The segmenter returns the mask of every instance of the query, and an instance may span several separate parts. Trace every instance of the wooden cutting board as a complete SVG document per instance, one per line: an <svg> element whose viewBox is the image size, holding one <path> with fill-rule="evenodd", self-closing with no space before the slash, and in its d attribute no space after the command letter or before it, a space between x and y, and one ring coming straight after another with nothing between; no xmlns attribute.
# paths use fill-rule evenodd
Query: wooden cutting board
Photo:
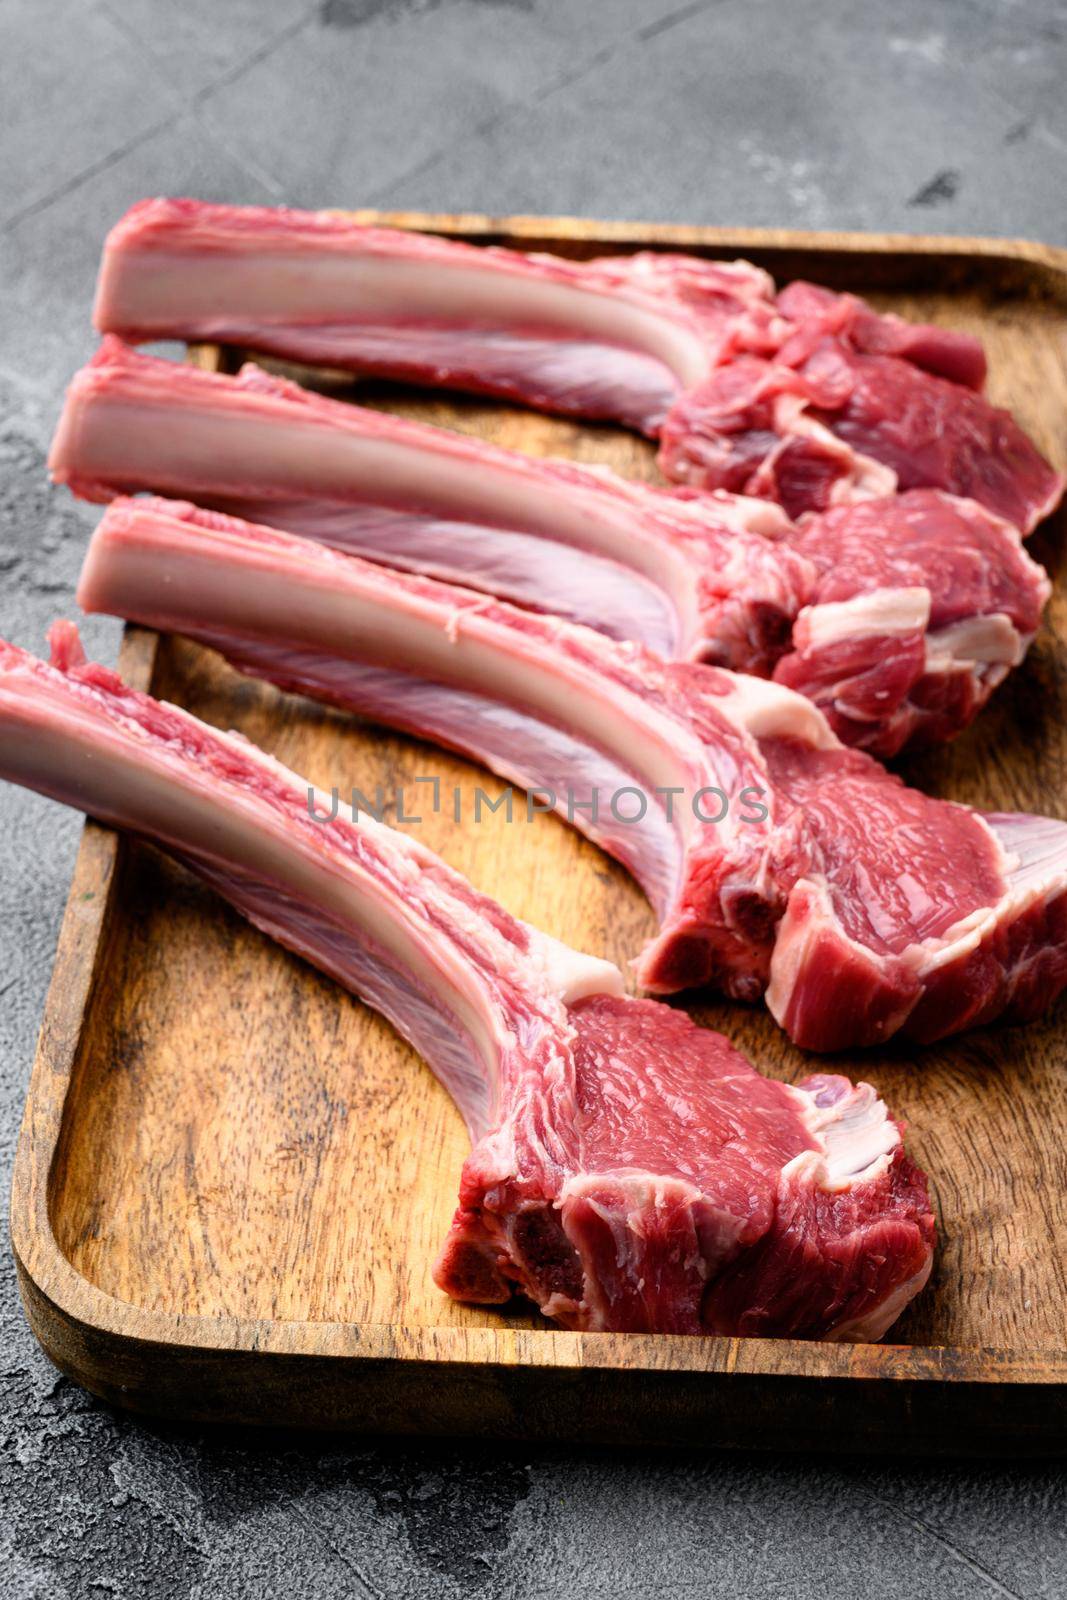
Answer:
<svg viewBox="0 0 1067 1600"><path fill-rule="evenodd" d="M139 1411L178 1417L399 1431L856 1450L1059 1451L1067 1423L1067 1105L1063 1009L1030 1028L986 1030L923 1052L904 1046L839 1059L839 1069L869 1079L909 1126L909 1147L930 1176L941 1231L933 1280L881 1346L562 1333L523 1309L506 1315L453 1303L434 1288L429 1271L454 1205L466 1143L458 1114L430 1074L377 1015L262 937L174 864L88 823L71 886L18 1149L11 1209L13 1243L30 1324L53 1361L96 1394ZM468 814L475 787L501 787L462 760L241 679L203 649L130 628L119 661L125 679L222 727L236 727L320 786L400 789L421 839L513 912L562 939L625 965L654 927L646 902L620 869L554 817L453 821L453 791ZM755 259L782 280L799 275L873 296L878 305L980 334L990 355L992 398L1010 406L1056 464L1067 466L1067 253L1018 242L750 232L553 220L361 214L359 218L578 256L657 245ZM981 805L1067 815L1067 615L1060 581L1039 641L975 727L950 748L910 764L908 777L937 794ZM655 481L653 447L624 432L539 417L516 408L360 384L359 399L536 454L561 454ZM731 1036L765 1072L795 1081L812 1068L762 1010L700 1000L693 1015ZM1063 516L1043 528L1030 547L1061 577ZM357 392L349 379L303 372L302 379L343 395ZM231 369L239 353L199 350L193 358ZM442 810L430 810L429 775L441 778Z"/></svg>

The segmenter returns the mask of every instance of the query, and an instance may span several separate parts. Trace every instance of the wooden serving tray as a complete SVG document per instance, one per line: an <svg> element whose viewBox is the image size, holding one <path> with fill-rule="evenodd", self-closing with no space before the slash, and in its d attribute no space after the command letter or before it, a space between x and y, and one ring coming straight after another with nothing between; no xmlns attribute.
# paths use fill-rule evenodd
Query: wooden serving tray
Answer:
<svg viewBox="0 0 1067 1600"><path fill-rule="evenodd" d="M909 1147L931 1178L941 1235L932 1282L881 1346L563 1333L530 1314L501 1315L452 1303L432 1286L429 1269L450 1218L466 1146L460 1119L440 1086L379 1017L251 929L180 868L89 823L75 869L18 1147L12 1198L12 1239L30 1323L52 1360L97 1395L141 1412L189 1418L434 1433L814 1448L1037 1452L1063 1449L1067 1419L1067 1125L1062 1010L1027 1029L987 1030L930 1050L890 1049L840 1060L841 1070L870 1079L909 1126ZM647 904L621 870L554 817L456 826L449 797L495 787L482 771L426 745L367 727L239 677L202 649L131 628L119 662L124 678L223 727L235 726L321 786L402 786L423 840L510 910L572 944L626 963L654 926ZM873 295L878 304L981 334L991 358L993 397L1009 405L1059 467L1067 464L1067 253L1010 241L748 232L551 220L359 215L364 218L579 256L652 245L756 259L782 280L797 274ZM1067 761L1067 618L1061 585L1033 652L966 737L909 769L931 791L984 806L1065 814ZM558 453L654 479L653 447L621 431L546 419L515 408L363 384L359 398L535 453ZM699 1020L724 1029L763 1070L794 1080L812 1067L761 1010L703 1002ZM1043 529L1031 547L1058 574L1062 563L1062 518ZM440 776L446 803L436 816L417 777ZM198 352L201 361L234 363L235 352ZM349 380L301 375L344 394Z"/></svg>

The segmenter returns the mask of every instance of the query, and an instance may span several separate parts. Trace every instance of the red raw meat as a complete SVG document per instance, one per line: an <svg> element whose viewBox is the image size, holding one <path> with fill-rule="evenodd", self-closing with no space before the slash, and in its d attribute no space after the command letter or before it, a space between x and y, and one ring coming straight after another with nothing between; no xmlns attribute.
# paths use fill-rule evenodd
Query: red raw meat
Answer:
<svg viewBox="0 0 1067 1600"><path fill-rule="evenodd" d="M665 662L639 648L457 588L343 556L284 533L190 506L158 501L119 501L110 507L92 540L78 592L82 606L188 634L218 649L240 668L465 752L549 804L632 870L657 910L661 930L637 963L640 982L660 993L712 982L737 998L755 999L766 986L768 1007L800 1046L822 1051L875 1042L897 1032L924 1041L1000 1015L1030 1016L1052 1003L1067 981L1067 824L1034 817L1004 820L911 791L868 756L842 747L815 706L781 686L707 666Z"/></svg>
<svg viewBox="0 0 1067 1600"><path fill-rule="evenodd" d="M880 1337L929 1276L935 1230L923 1177L904 1154L900 1130L871 1087L820 1074L796 1088L760 1077L728 1042L661 1004L625 998L618 969L568 949L513 918L414 840L349 812L313 818L308 784L245 741L127 688L113 672L85 662L73 627L55 625L53 666L0 643L0 774L155 842L204 879L253 923L381 1010L429 1064L465 1115L473 1146L462 1176L460 1206L434 1274L442 1288L461 1298L501 1304L518 1288L565 1328L867 1339Z"/></svg>
<svg viewBox="0 0 1067 1600"><path fill-rule="evenodd" d="M898 356L857 352L842 340L825 338L795 366L786 365L779 354L773 361L747 354L716 369L706 382L682 396L661 427L660 465L666 476L694 487L760 495L779 501L791 516L914 487L935 487L978 502L1027 534L1057 506L1065 484L1006 410L993 407L982 395L937 376Z"/></svg>
<svg viewBox="0 0 1067 1600"><path fill-rule="evenodd" d="M793 629L791 651L778 661L773 677L816 701L842 740L887 758L907 746L941 743L969 724L996 686L1024 657L1052 588L1045 573L1026 553L1015 528L971 502L930 490L915 490L897 496L845 505L804 521L789 543L809 560L817 575Z"/></svg>
<svg viewBox="0 0 1067 1600"><path fill-rule="evenodd" d="M980 392L988 375L984 348L976 337L934 325L914 323L891 314L878 314L863 300L852 294L836 294L820 286L799 280L786 285L777 296L777 310L790 329L775 351L777 359L785 365L796 365L828 335L836 336L860 353L899 357L931 373Z"/></svg>

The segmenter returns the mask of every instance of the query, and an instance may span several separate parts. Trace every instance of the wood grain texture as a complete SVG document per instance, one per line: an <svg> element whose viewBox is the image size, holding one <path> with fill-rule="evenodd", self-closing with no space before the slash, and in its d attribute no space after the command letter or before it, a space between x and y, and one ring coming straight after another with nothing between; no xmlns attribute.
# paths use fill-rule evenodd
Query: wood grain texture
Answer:
<svg viewBox="0 0 1067 1600"><path fill-rule="evenodd" d="M425 1431L809 1446L1048 1450L1062 1449L1067 1408L1067 1103L1062 1010L1028 1029L988 1030L924 1051L900 1047L840 1059L841 1070L869 1079L908 1123L910 1148L931 1176L941 1231L934 1279L883 1347L563 1334L522 1310L504 1315L454 1304L434 1289L428 1271L450 1217L467 1142L449 1098L380 1018L251 929L175 865L87 824L62 931L16 1164L11 1226L30 1320L52 1358L97 1393L139 1409L195 1417ZM650 910L624 872L552 816L471 815L476 788L497 796L503 786L464 761L242 679L205 650L130 628L119 664L124 676L221 727L235 727L320 785L402 792L420 838L509 909L568 942L626 964L653 928ZM403 215L382 220L581 255L649 243L755 257L781 277L799 273L870 294L880 305L980 333L991 356L993 398L1011 406L1058 466L1067 465L1067 257L1013 241L908 240ZM1060 581L1047 623L1029 658L963 739L909 766L909 777L936 793L987 806L1067 815L1067 615ZM610 464L628 476L656 479L652 447L624 432L537 417L517 408L364 384L359 399L530 452ZM699 998L692 1013L729 1034L765 1072L794 1080L812 1068L762 1011ZM1060 580L1063 522L1054 519L1032 544ZM342 395L357 392L349 378L301 371L301 379ZM422 777L440 779L443 806L435 815ZM199 351L201 363L235 365L237 352Z"/></svg>

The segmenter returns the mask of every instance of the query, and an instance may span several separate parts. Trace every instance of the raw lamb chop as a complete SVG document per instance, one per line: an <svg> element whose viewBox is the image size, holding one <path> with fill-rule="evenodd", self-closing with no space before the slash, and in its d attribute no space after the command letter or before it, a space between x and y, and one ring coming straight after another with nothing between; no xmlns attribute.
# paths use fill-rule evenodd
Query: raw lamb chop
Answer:
<svg viewBox="0 0 1067 1600"><path fill-rule="evenodd" d="M255 925L378 1007L425 1058L464 1114L473 1145L461 1179L460 1205L434 1275L452 1295L496 1305L519 1290L566 1328L865 1339L879 1338L929 1276L935 1230L923 1176L904 1154L900 1130L870 1087L819 1074L797 1088L761 1078L726 1041L659 1003L626 998L616 967L578 954L511 917L418 843L346 810L325 821L305 782L236 735L220 733L180 710L129 690L113 672L86 663L70 624L55 625L51 667L9 644L0 645L0 774L156 842L215 888Z"/></svg>
<svg viewBox="0 0 1067 1600"><path fill-rule="evenodd" d="M815 700L843 741L887 758L905 748L940 743L967 726L1011 668L1022 662L1052 589L1044 570L1025 553L1016 529L977 505L931 490L916 490L896 496L837 507L824 515L805 519L789 540L792 549L808 558L816 574L792 631L791 648L775 665L774 678Z"/></svg>
<svg viewBox="0 0 1067 1600"><path fill-rule="evenodd" d="M898 1032L923 1042L1003 1015L1028 1018L1047 1007L1067 983L1067 824L1040 818L989 816L909 790L868 756L843 748L816 707L786 688L709 666L667 663L639 648L451 586L343 556L286 534L187 505L138 500L112 503L91 543L78 593L83 606L189 634L219 650L239 668L461 750L540 797L622 862L641 883L658 914L660 930L637 963L640 982L659 993L711 982L738 999L765 994L772 1013L801 1047L828 1051L874 1042Z"/></svg>
<svg viewBox="0 0 1067 1600"><path fill-rule="evenodd" d="M564 463L536 460L318 396L247 366L236 380L138 354L111 339L71 385L51 456L53 475L87 496L104 499L123 487L170 491L364 555L490 592L647 645L668 658L699 659L765 676L787 651L786 680L819 700L842 738L882 755L896 754L909 739L931 743L965 727L1007 670L1023 657L1048 592L1044 573L1020 549L1018 535L973 504L931 494L873 503L852 522L833 513L797 534L782 513L765 503L728 496L685 498Z"/></svg>
<svg viewBox="0 0 1067 1600"><path fill-rule="evenodd" d="M680 394L705 378L739 322L773 320L773 283L765 273L745 262L718 263L692 257L645 254L582 262L465 244L404 231L362 226L340 213L230 206L161 198L140 202L113 228L106 241L94 313L96 327L134 342L163 338L225 341L290 359L515 399L551 411L611 419L652 434Z"/></svg>
<svg viewBox="0 0 1067 1600"><path fill-rule="evenodd" d="M1027 531L1058 502L1064 485L1011 417L976 394L985 376L985 354L971 337L879 315L857 298L796 282L775 298L768 276L749 264L649 252L578 263L361 226L340 214L229 207L162 199L136 204L112 231L105 248L95 314L98 328L136 341L162 337L219 340L308 362L500 395L552 410L617 421L663 437L661 461L668 476L700 487L729 488L779 499L792 514L902 487L937 487L973 499Z"/></svg>

